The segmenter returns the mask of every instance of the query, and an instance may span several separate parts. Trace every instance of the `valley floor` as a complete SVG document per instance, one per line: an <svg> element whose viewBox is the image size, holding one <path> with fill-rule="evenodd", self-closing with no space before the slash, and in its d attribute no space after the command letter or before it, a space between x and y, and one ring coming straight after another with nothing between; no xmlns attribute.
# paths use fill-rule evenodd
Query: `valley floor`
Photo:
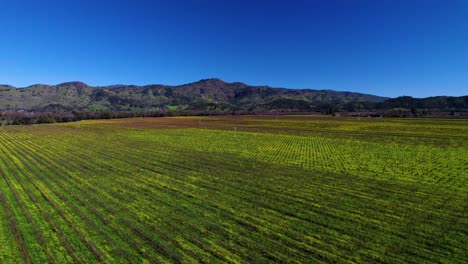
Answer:
<svg viewBox="0 0 468 264"><path fill-rule="evenodd" d="M83 121L70 123L0 128L0 263L59 263L128 262L145 263L164 262L189 263L198 262L263 263L268 262L335 263L465 263L468 259L468 120L368 118L351 118L296 115L292 116L257 116L143 118Z"/></svg>

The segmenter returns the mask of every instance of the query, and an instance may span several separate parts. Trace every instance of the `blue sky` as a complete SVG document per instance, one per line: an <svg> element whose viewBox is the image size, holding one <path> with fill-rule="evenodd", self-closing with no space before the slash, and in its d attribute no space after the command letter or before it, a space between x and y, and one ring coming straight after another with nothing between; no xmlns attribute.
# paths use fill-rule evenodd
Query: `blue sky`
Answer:
<svg viewBox="0 0 468 264"><path fill-rule="evenodd" d="M390 96L408 95L419 97L438 95L468 95L468 0L449 0L363 1L357 0L289 1L177 1L145 1L141 0L123 1L84 0L80 1L0 1L0 83L22 87L37 83L55 84L78 80L93 85L128 84L181 84L205 78L217 77L229 81L241 81L249 84L279 87L344 90Z"/></svg>

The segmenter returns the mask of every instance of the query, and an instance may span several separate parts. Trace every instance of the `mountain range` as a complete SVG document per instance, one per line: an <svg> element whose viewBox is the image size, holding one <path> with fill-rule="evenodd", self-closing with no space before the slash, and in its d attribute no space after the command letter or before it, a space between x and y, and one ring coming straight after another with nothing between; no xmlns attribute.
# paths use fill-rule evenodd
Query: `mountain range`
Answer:
<svg viewBox="0 0 468 264"><path fill-rule="evenodd" d="M0 110L57 111L85 110L92 111L108 110L127 111L156 110L206 110L229 111L243 110L250 111L322 111L326 109L336 111L361 111L377 109L411 108L439 110L445 111L449 110L464 111L468 110L468 96L456 97L442 96L423 98L402 97L392 98L360 93L326 90L274 88L267 86L254 86L239 82L226 82L219 79L213 78L176 86L162 85L147 85L143 86L129 85L117 85L93 87L81 82L69 82L56 85L50 85L38 84L23 88L17 88L7 85L0 85Z"/></svg>

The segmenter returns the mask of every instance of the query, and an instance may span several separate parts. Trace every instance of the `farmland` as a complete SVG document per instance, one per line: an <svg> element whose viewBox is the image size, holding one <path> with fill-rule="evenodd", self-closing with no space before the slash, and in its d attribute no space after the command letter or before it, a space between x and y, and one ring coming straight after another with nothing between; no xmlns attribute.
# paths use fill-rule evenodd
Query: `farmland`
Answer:
<svg viewBox="0 0 468 264"><path fill-rule="evenodd" d="M184 263L203 262L254 263L277 262L324 263L466 263L468 256L468 120L426 119L354 118L293 115L285 116L200 117L144 118L83 121L70 123L11 127L0 128L0 263L57 263L86 262Z"/></svg>

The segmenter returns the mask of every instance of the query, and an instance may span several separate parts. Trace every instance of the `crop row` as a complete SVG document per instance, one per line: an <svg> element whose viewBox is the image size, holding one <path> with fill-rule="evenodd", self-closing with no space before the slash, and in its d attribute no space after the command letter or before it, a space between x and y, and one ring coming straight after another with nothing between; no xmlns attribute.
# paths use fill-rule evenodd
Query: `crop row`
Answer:
<svg viewBox="0 0 468 264"><path fill-rule="evenodd" d="M38 126L34 129L15 127L0 130L0 164L2 174L0 180L0 229L8 231L0 233L0 241L9 241L9 247L1 250L2 262L91 262L139 262L145 260L153 262L264 262L269 261L328 262L462 262L466 257L467 222L465 212L465 155L464 143L445 149L436 145L410 147L405 144L393 144L314 134L293 135L191 128L164 130L132 129L101 125L97 121L86 126ZM446 174L436 172L439 166Z"/></svg>

